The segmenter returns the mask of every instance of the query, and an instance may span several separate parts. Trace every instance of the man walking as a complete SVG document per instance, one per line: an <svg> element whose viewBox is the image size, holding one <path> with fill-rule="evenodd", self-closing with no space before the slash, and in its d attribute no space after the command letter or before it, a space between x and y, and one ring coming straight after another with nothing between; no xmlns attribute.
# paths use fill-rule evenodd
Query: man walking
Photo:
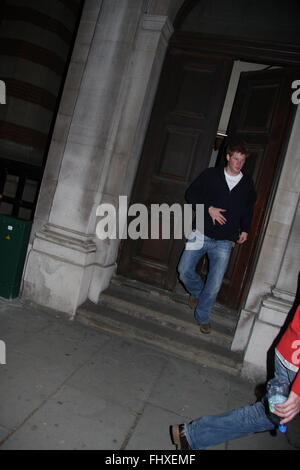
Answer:
<svg viewBox="0 0 300 470"><path fill-rule="evenodd" d="M230 441L253 433L271 430L275 428L274 422L269 418L268 407L268 398L266 394L261 400L251 405L247 405L219 415L208 416L204 416L189 423L171 426L171 435L173 443L177 445L177 450L202 450L218 444ZM274 414L281 418L280 424L285 424L297 417L300 412L300 375L299 371L300 359L300 306L298 306L292 320L284 334L281 338L275 350L275 377L285 382L290 388L290 392L286 401L275 406Z"/></svg>
<svg viewBox="0 0 300 470"><path fill-rule="evenodd" d="M197 229L193 229L181 258L178 266L179 278L190 294L191 304L195 306L195 318L200 327L202 333L207 334L211 332L209 317L221 285L228 263L233 243L243 244L247 240L252 220L254 204L256 200L256 193L252 179L241 171L249 154L248 147L242 142L237 141L231 143L227 146L226 157L227 163L226 167L208 168L201 173L188 189L186 193L187 202L193 205L204 204L204 233L200 233ZM209 271L205 285L196 271L196 267L200 259L207 253L209 260Z"/></svg>

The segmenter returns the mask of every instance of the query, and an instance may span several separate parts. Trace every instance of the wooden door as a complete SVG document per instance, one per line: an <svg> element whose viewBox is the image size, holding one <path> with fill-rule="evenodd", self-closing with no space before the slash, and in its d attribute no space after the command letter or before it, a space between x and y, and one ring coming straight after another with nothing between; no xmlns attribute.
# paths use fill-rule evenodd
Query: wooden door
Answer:
<svg viewBox="0 0 300 470"><path fill-rule="evenodd" d="M208 166L226 93L232 67L232 59L189 52L171 48L167 54L154 105L132 196L131 203L144 203L149 209L151 204L162 204L185 203L185 191L189 184ZM122 243L118 261L118 273L122 275L170 290L174 289L177 281L177 266L185 240L176 240L172 236L171 239L149 239L127 240Z"/></svg>
<svg viewBox="0 0 300 470"><path fill-rule="evenodd" d="M251 154L247 160L244 170L252 175L258 194L250 235L246 243L242 246L236 245L233 250L227 271L218 297L219 301L229 307L237 309L246 296L255 264L255 260L265 231L273 195L280 172L281 165L295 108L291 100L292 90L291 85L293 80L300 76L300 70L285 68L277 68L269 70L242 73L240 79L238 88L228 127L229 136L236 135L249 143Z"/></svg>

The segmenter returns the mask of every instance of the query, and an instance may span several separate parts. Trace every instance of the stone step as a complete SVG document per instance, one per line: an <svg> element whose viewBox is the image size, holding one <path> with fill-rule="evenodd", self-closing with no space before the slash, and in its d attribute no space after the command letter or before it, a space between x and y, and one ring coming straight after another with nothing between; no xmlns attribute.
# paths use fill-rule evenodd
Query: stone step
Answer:
<svg viewBox="0 0 300 470"><path fill-rule="evenodd" d="M124 312L137 318L144 319L149 321L158 325L164 326L172 330L185 333L188 335L199 338L199 328L194 319L193 311L188 306L160 296L141 292L127 286L117 286L111 285L108 289L101 294L100 301L103 306L110 307L120 312ZM233 332L231 324L224 325L224 323L219 323L216 315L212 315L211 322L213 332L209 335L203 335L203 341L209 341L229 349L231 345Z"/></svg>
<svg viewBox="0 0 300 470"><path fill-rule="evenodd" d="M149 290L149 286L144 290L140 283L134 286L130 283L125 284L115 279L106 291L102 292L98 305L88 301L77 309L76 319L84 323L122 336L136 339L197 363L226 371L235 375L239 373L242 361L242 356L230 350L234 327L233 318L228 318L220 322L220 312L214 313L212 320L212 333L208 335L200 334L198 325L194 321L192 311L186 304L172 300L166 295L165 291Z"/></svg>
<svg viewBox="0 0 300 470"><path fill-rule="evenodd" d="M190 323L195 324L194 316L192 311L188 306L188 301L189 297L187 293L181 294L170 292L133 280L119 276L112 279L110 286L100 297L104 300L104 296L112 294L118 298L126 299L130 301L134 298L134 302L145 306L149 306L153 310L160 310L160 314L164 313L173 317L173 320L180 319ZM238 319L235 311L224 307L216 303L211 314L211 321L215 328L233 337ZM117 285L118 289L113 288Z"/></svg>

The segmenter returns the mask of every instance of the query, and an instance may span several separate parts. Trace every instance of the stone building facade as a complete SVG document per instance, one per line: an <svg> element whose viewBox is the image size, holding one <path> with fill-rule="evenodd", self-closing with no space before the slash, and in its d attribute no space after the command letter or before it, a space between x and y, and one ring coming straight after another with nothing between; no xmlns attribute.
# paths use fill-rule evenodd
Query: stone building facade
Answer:
<svg viewBox="0 0 300 470"><path fill-rule="evenodd" d="M86 0L84 6L55 123L35 215L24 275L23 298L75 316L77 307L87 299L97 302L101 293L108 285L115 272L119 240L100 240L95 237L96 209L100 203L109 202L116 204L119 194L130 196L134 181L168 44L174 30L174 23L180 9L184 4L183 0ZM300 174L300 111L297 109L268 220L248 293L241 310L232 346L233 350L244 352L243 374L254 377L265 373L265 356L293 304L297 288L300 260L299 190Z"/></svg>

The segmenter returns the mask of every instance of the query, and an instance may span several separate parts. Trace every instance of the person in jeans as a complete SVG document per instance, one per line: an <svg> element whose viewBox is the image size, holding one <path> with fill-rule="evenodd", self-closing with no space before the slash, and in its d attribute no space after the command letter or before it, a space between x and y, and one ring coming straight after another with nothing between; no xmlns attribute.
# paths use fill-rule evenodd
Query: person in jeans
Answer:
<svg viewBox="0 0 300 470"><path fill-rule="evenodd" d="M173 443L177 445L177 450L200 450L238 438L254 433L265 431L272 430L276 427L269 418L266 412L267 402L267 396L264 396L262 400L252 405L239 408L224 414L213 416L205 416L195 420L188 424L184 424L171 426L171 435ZM291 323L279 342L275 351L275 377L282 379L290 385L290 393L287 400L284 403L276 405L276 410L275 414L282 418L279 424L286 424L296 417L300 411L300 375L299 371L300 361L300 307L299 305Z"/></svg>
<svg viewBox="0 0 300 470"><path fill-rule="evenodd" d="M256 192L251 177L241 172L249 152L245 143L237 141L229 144L226 153L227 166L223 167L208 168L201 173L188 189L186 193L186 200L194 207L198 204L204 204L204 234L194 227L188 239L178 266L179 278L190 295L190 306L195 307L195 318L200 327L202 333L207 334L211 332L209 317L222 283L223 277L227 267L233 243L243 244L247 240L252 220L254 204L256 200ZM195 270L199 261L207 252L210 267L205 285Z"/></svg>

